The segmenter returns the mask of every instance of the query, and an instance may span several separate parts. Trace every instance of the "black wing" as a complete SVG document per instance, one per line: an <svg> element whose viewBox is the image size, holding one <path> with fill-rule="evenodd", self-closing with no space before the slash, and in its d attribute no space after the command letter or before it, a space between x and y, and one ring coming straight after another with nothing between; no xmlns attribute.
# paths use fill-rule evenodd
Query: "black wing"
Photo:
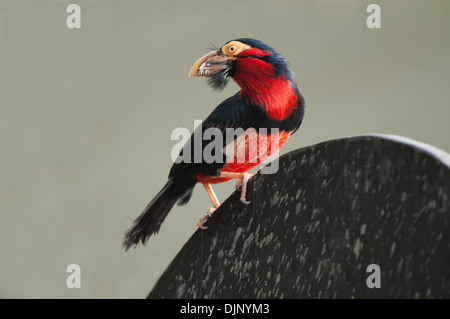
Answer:
<svg viewBox="0 0 450 319"><path fill-rule="evenodd" d="M206 161L202 156L206 146L211 143L221 143L220 150L228 142L225 137L227 128L241 128L245 130L255 125L255 106L249 105L239 97L239 92L233 96L227 99L217 106L214 110L201 125L197 128L183 148L177 160L173 165L169 174L169 178L177 174L182 173L196 174L200 173L211 176L219 175L219 170L225 165L226 157L224 153L218 154L212 153L215 159L221 158L219 161L211 162ZM211 139L203 139L204 134L207 129L212 129L212 135ZM214 135L214 130L221 135L221 140L215 142ZM201 137L197 142L195 136ZM197 145L194 143L200 143L201 147Z"/></svg>

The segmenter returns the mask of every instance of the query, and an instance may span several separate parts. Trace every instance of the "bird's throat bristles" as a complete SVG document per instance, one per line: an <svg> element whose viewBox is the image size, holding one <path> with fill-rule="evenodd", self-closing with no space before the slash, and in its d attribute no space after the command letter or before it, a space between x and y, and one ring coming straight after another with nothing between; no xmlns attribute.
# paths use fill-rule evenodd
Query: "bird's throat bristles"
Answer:
<svg viewBox="0 0 450 319"><path fill-rule="evenodd" d="M224 89L228 83L230 78L230 68L228 67L224 67L223 69L216 73L212 75L208 76L207 82L210 87L216 90L220 91Z"/></svg>

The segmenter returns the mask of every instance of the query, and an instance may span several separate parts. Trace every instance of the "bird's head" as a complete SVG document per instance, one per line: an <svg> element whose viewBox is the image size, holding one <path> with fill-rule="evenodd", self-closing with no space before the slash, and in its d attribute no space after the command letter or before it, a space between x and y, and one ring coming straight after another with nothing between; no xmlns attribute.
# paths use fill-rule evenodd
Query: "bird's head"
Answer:
<svg viewBox="0 0 450 319"><path fill-rule="evenodd" d="M287 62L281 54L268 45L256 39L244 38L240 38L228 42L220 48L205 55L196 61L189 72L189 76L203 76L208 78L208 84L215 89L223 89L226 85L231 77L243 90L256 82L264 82L272 78L282 77L293 82L293 74L290 70Z"/></svg>
<svg viewBox="0 0 450 319"><path fill-rule="evenodd" d="M284 120L296 107L299 100L303 101L295 83L293 75L285 58L278 52L268 45L258 40L246 38L242 38L228 42L220 48L205 55L195 62L190 71L188 76L204 76L208 78L208 84L215 89L223 89L231 78L240 86L241 90L239 96L249 104L256 105L262 108L272 120Z"/></svg>

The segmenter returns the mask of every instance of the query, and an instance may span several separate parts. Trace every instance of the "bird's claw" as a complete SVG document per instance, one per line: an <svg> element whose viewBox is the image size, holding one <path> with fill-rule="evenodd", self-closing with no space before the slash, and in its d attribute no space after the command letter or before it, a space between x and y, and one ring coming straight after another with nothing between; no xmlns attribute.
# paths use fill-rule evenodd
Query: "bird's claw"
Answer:
<svg viewBox="0 0 450 319"><path fill-rule="evenodd" d="M206 227L208 226L203 226L203 225L206 221L208 217L208 215L206 215L202 216L198 221L197 224L198 228L203 229L203 230L208 228Z"/></svg>
<svg viewBox="0 0 450 319"><path fill-rule="evenodd" d="M203 229L203 230L208 228L207 226L203 226L203 225L207 220L210 217L212 217L212 215L216 209L217 208L210 208L208 209L207 214L206 214L199 219L197 223L198 228Z"/></svg>
<svg viewBox="0 0 450 319"><path fill-rule="evenodd" d="M256 174L257 173L244 173L242 179L238 180L236 183L236 188L237 190L241 189L241 194L240 201L246 205L248 205L252 202L246 200L246 193L248 180Z"/></svg>
<svg viewBox="0 0 450 319"><path fill-rule="evenodd" d="M204 230L208 228L207 226L202 226L204 225L200 224L200 221L198 222L197 223L198 228Z"/></svg>

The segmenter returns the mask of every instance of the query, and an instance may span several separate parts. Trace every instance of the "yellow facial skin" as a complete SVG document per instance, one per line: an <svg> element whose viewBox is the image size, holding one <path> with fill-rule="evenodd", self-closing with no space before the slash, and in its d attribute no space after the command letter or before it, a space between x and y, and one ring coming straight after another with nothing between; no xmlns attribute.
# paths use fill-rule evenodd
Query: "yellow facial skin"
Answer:
<svg viewBox="0 0 450 319"><path fill-rule="evenodd" d="M231 41L225 45L220 49L220 53L216 51L213 51L203 56L194 63L189 72L188 76L210 76L215 74L227 67L226 60L235 60L240 53L246 50L251 48L250 46L241 42L237 41Z"/></svg>

